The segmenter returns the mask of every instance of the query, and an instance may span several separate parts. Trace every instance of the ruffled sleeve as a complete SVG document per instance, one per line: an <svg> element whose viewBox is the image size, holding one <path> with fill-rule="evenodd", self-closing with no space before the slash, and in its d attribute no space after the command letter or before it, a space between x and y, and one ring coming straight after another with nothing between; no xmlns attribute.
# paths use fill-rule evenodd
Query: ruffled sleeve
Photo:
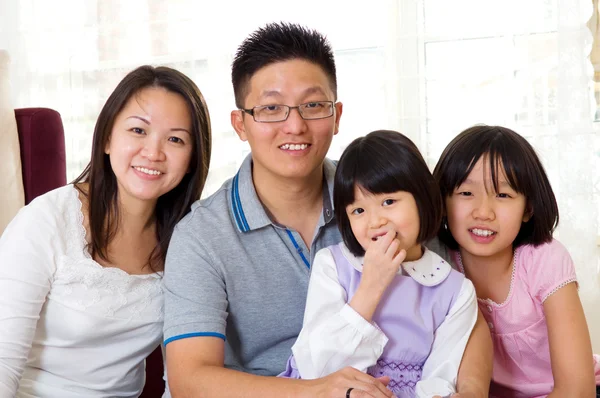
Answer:
<svg viewBox="0 0 600 398"><path fill-rule="evenodd" d="M577 282L574 264L570 255L565 247L557 239L550 242L536 247L532 245L526 245L520 248L517 259L522 270L532 296L537 300L542 303L550 296L561 288L570 283Z"/></svg>

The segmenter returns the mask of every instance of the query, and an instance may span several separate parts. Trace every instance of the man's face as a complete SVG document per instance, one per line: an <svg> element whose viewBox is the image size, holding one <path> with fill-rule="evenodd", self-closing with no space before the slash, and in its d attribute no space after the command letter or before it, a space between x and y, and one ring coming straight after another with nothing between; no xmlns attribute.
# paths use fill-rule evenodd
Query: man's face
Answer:
<svg viewBox="0 0 600 398"><path fill-rule="evenodd" d="M253 158L254 176L264 178L306 178L321 172L321 167L334 135L338 132L339 122L342 111L342 103L335 103L332 116L314 120L304 120L297 109L291 109L286 121L270 122L256 122L251 115L238 110L232 112L231 117L233 127L241 139L248 142L251 148ZM251 109L257 106L274 105L283 105L294 106L321 101L336 101L327 76L320 66L304 60L294 59L268 65L257 71L249 81L248 93L244 102L244 109Z"/></svg>

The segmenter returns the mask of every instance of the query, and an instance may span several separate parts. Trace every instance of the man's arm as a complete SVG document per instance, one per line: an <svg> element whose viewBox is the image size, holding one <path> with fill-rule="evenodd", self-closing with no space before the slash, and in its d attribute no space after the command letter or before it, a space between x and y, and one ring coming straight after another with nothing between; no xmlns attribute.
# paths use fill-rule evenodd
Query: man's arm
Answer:
<svg viewBox="0 0 600 398"><path fill-rule="evenodd" d="M348 388L354 388L350 398L372 397L377 398L391 397L392 393L384 386L389 379L379 380L352 368L344 369L322 379L302 380L257 376L224 368L225 339L228 314L227 287L218 264L204 245L210 240L196 231L188 218L178 224L171 239L167 255L163 285L165 297L165 315L164 334L166 349L167 377L172 398L201 397L307 397L345 398ZM256 323L261 324L260 311L256 311L257 316ZM286 365L282 362L282 372Z"/></svg>
<svg viewBox="0 0 600 398"><path fill-rule="evenodd" d="M487 398L489 394L489 388L492 375L493 351L493 347L489 329L481 313L478 310L478 318L467 344L461 363L459 370L457 384L457 389L460 398Z"/></svg>
<svg viewBox="0 0 600 398"><path fill-rule="evenodd" d="M168 382L172 398L227 397L261 398L270 396L307 398L320 397L343 398L350 387L358 391L352 393L352 397L390 398L392 394L385 386L390 379L376 379L353 368L346 368L324 378L312 380L301 380L252 375L224 368L224 341L216 337L192 337L169 342L166 348Z"/></svg>

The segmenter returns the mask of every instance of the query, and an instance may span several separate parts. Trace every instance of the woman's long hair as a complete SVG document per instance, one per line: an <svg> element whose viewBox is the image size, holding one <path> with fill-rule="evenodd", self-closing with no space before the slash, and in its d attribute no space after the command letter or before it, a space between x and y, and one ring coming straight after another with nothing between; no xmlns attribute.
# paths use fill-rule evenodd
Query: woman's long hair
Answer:
<svg viewBox="0 0 600 398"><path fill-rule="evenodd" d="M101 110L94 131L91 160L82 173L72 183L88 199L88 213L90 240L88 248L91 255L109 261L107 249L119 227L118 184L105 149L109 141L115 119L132 96L149 87L161 88L180 95L187 103L191 117L193 146L189 169L177 187L158 198L155 211L157 245L149 256L148 265L152 271L157 272L163 269L168 245L175 226L189 211L192 203L200 198L208 173L211 151L211 133L209 112L203 96L193 81L179 71L166 67L141 66L128 74L117 86ZM89 187L86 193L77 185L81 183L88 183Z"/></svg>

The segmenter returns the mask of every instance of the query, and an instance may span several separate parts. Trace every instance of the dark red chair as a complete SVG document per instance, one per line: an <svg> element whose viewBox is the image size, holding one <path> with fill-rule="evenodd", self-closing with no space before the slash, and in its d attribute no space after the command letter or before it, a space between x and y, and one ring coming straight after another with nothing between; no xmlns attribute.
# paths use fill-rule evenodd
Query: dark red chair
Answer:
<svg viewBox="0 0 600 398"><path fill-rule="evenodd" d="M163 365L163 360L161 347L159 346L146 360L146 384L140 398L158 398L162 397L165 387L165 383L163 379L163 374L164 370Z"/></svg>
<svg viewBox="0 0 600 398"><path fill-rule="evenodd" d="M61 116L57 111L46 108L24 108L15 110L15 114L20 144L21 163L25 197L25 204L31 202L34 198L54 189L66 185L66 161L64 131ZM164 391L162 351L159 346L146 360L146 383L141 398L160 398Z"/></svg>
<svg viewBox="0 0 600 398"><path fill-rule="evenodd" d="M36 197L56 188L66 185L66 162L64 133L62 121L59 113L53 110L45 108L26 108L15 110L15 114L20 144L21 163L25 197L25 205Z"/></svg>

